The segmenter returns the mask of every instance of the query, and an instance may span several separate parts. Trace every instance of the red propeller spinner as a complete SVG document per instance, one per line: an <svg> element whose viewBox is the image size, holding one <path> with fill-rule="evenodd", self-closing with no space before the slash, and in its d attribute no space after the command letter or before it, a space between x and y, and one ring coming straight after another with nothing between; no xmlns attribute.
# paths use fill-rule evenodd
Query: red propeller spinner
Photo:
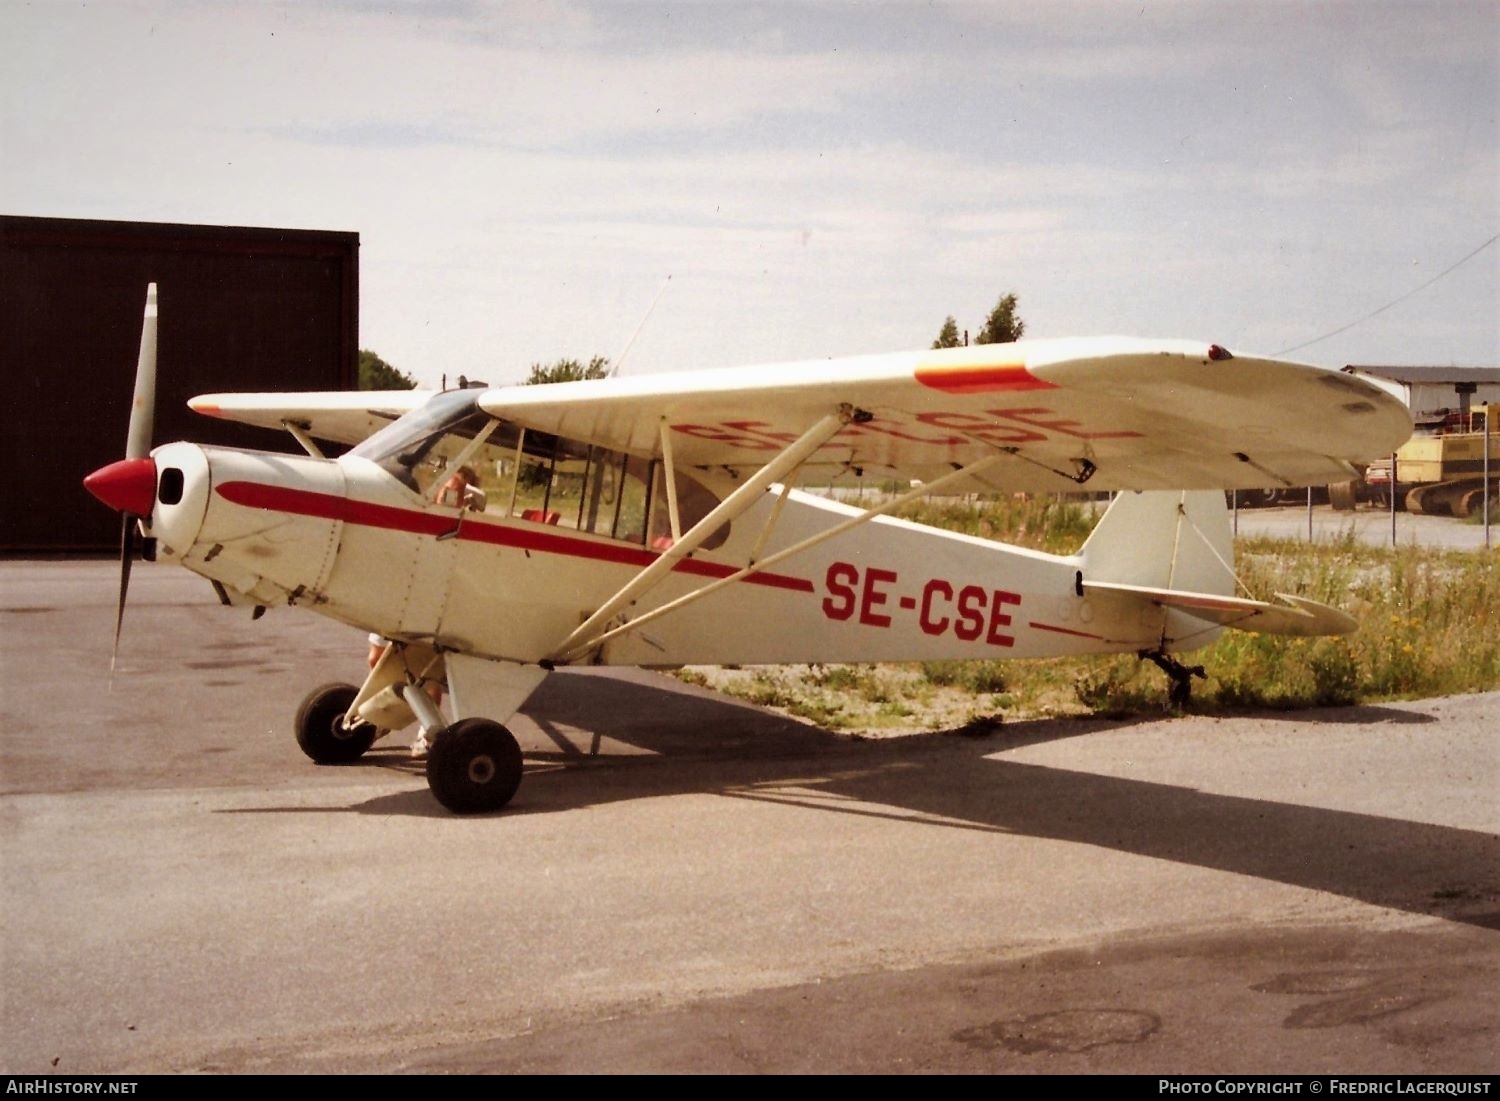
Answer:
<svg viewBox="0 0 1500 1101"><path fill-rule="evenodd" d="M150 517L156 493L157 473L152 458L131 458L113 462L89 474L83 482L86 489L102 502L115 510L141 517Z"/></svg>

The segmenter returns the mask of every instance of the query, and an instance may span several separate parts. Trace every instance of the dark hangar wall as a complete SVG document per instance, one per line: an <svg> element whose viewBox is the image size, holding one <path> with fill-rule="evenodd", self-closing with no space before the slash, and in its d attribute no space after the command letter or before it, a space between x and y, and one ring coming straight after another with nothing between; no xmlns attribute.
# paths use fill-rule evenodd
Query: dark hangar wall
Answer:
<svg viewBox="0 0 1500 1101"><path fill-rule="evenodd" d="M354 389L358 380L358 233L54 219L0 216L0 361L5 389L0 455L5 475L0 496L0 548L9 553L110 549L118 544L118 518L81 488L87 473L123 455L147 283L159 287L158 377L154 445L181 439L264 449L298 450L288 436L195 415L185 405L189 397L206 392Z"/></svg>

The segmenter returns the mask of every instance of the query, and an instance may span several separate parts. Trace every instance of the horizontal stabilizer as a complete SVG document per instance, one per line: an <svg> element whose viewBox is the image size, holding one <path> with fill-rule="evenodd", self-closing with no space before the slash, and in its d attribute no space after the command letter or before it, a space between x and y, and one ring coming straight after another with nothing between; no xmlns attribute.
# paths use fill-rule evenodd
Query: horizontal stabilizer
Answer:
<svg viewBox="0 0 1500 1101"><path fill-rule="evenodd" d="M1339 609L1300 597L1286 594L1275 594L1283 603L1272 603L1229 596L1106 582L1084 582L1085 590L1116 592L1137 595L1161 606L1176 609L1195 618L1225 627L1278 635L1311 636L1349 634L1357 628L1357 620Z"/></svg>

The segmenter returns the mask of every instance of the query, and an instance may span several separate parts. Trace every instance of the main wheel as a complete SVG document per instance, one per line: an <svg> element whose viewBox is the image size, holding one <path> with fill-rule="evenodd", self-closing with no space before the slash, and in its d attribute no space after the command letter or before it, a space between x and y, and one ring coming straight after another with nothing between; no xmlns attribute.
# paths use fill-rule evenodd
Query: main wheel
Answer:
<svg viewBox="0 0 1500 1101"><path fill-rule="evenodd" d="M345 726L344 717L359 691L355 686L336 683L322 686L312 691L304 700L298 710L295 721L295 731L298 745L309 758L320 764L340 764L354 762L367 751L375 740L378 732L374 725L360 721L352 726Z"/></svg>
<svg viewBox="0 0 1500 1101"><path fill-rule="evenodd" d="M517 791L522 777L523 759L518 743L504 726L486 719L470 718L457 721L438 734L429 750L426 769L430 789L441 804L456 813L475 813L497 810L506 805Z"/></svg>

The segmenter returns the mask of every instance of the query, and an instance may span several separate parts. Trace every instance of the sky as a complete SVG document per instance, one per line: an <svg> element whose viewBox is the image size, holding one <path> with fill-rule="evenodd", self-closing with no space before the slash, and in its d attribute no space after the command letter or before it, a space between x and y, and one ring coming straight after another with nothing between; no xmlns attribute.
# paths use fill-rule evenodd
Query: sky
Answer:
<svg viewBox="0 0 1500 1101"><path fill-rule="evenodd" d="M150 3L0 0L0 211L6 214L358 231L360 238L360 343L427 385L462 374L496 384L523 379L532 363L604 355L630 375L928 347L948 315L975 332L1001 294L1016 293L1028 336L1121 335L1194 339L1321 364L1500 366L1500 3L1474 2L793 3L503 2Z"/></svg>

